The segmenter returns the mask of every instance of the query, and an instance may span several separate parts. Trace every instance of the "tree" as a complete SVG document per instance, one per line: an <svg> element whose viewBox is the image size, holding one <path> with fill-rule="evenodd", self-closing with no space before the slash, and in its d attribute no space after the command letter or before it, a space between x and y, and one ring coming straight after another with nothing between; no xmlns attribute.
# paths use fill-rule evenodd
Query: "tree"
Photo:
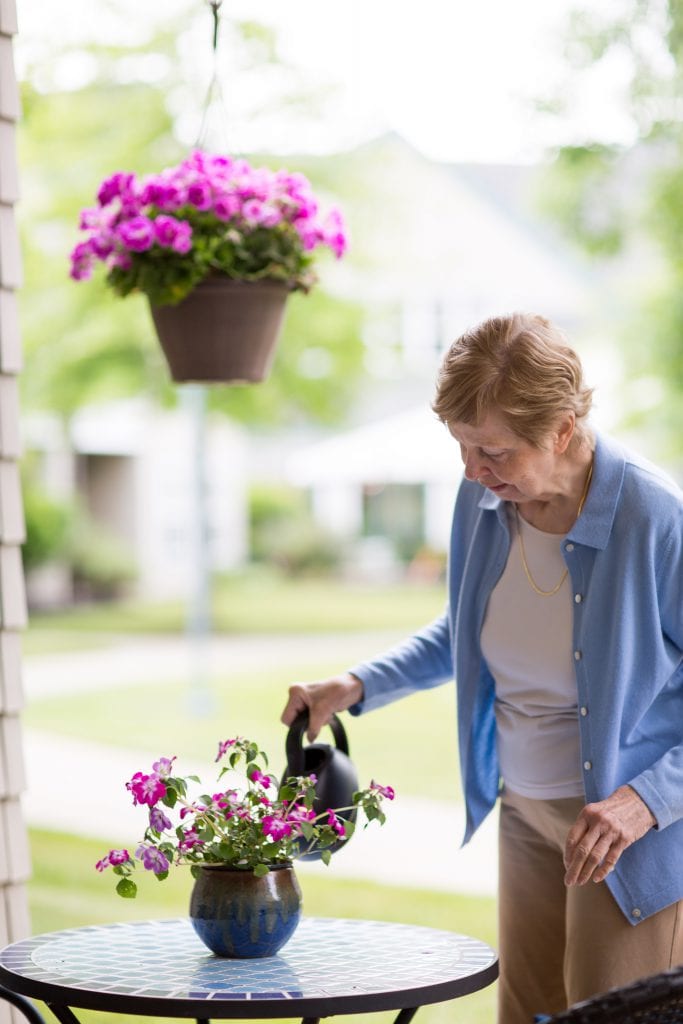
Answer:
<svg viewBox="0 0 683 1024"><path fill-rule="evenodd" d="M624 314L622 334L633 393L640 396L642 409L633 411L628 420L657 443L663 458L680 459L683 452L683 180L680 171L683 148L683 121L680 108L683 83L683 0L620 0L619 4L573 12L568 28L567 56L573 77L565 83L564 100L553 105L554 112L570 116L580 94L594 96L608 81L620 95L622 138L583 137L559 148L545 182L545 206L572 238L595 256L619 257L639 247L652 247L657 273L643 276L633 297L622 298Z"/></svg>

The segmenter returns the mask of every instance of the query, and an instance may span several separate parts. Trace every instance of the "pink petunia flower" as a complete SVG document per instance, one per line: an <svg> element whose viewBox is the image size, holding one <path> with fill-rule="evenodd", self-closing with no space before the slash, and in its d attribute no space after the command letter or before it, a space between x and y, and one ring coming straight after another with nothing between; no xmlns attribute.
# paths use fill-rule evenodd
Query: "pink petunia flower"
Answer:
<svg viewBox="0 0 683 1024"><path fill-rule="evenodd" d="M131 173L121 172L116 172L105 180L102 184L97 194L97 198L101 206L105 206L117 198L132 198L135 181L135 175Z"/></svg>
<svg viewBox="0 0 683 1024"><path fill-rule="evenodd" d="M124 247L133 252L142 252L148 250L154 244L155 238L154 222L146 216L138 215L120 224L117 230L117 235Z"/></svg>
<svg viewBox="0 0 683 1024"><path fill-rule="evenodd" d="M70 254L71 267L70 274L72 279L78 281L87 279L91 277L94 263L94 254L91 239L77 244Z"/></svg>

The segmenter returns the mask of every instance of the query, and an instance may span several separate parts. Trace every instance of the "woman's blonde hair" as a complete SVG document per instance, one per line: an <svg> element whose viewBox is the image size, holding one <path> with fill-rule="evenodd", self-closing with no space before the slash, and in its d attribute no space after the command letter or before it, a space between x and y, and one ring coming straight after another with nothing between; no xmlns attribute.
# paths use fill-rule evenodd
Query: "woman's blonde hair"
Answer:
<svg viewBox="0 0 683 1024"><path fill-rule="evenodd" d="M502 416L511 430L534 446L541 447L564 413L571 411L576 415L575 438L583 439L584 423L592 405L592 389L584 384L581 361L561 331L541 316L516 313L509 316L491 318L468 330L452 344L445 356L438 375L436 394L432 408L444 423L462 422L477 426L489 411L495 410Z"/></svg>

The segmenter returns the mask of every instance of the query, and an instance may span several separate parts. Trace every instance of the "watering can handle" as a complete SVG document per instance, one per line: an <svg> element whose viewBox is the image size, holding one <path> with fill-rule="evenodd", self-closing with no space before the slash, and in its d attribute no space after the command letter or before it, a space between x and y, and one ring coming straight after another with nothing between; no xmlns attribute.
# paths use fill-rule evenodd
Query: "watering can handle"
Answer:
<svg viewBox="0 0 683 1024"><path fill-rule="evenodd" d="M308 714L305 710L299 714L290 727L286 741L286 752L288 771L292 774L302 774L304 766L302 740L307 727L309 718ZM348 756L349 748L346 733L341 720L334 714L328 724L333 734L336 746L339 750Z"/></svg>

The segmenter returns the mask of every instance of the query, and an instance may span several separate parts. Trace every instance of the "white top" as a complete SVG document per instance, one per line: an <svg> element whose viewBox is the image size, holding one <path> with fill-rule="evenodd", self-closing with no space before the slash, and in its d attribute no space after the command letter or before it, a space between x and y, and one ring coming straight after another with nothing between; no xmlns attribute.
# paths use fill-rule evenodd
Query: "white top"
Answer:
<svg viewBox="0 0 683 1024"><path fill-rule="evenodd" d="M529 798L550 799L583 795L577 710L577 696L572 654L572 597L568 576L554 596L540 596L533 591L525 575L514 514L510 509L512 542L506 567L490 598L481 635L482 651L495 681L498 754L502 778L511 790ZM539 589L552 590L566 570L560 548L563 537L538 530L519 517L529 570Z"/></svg>

